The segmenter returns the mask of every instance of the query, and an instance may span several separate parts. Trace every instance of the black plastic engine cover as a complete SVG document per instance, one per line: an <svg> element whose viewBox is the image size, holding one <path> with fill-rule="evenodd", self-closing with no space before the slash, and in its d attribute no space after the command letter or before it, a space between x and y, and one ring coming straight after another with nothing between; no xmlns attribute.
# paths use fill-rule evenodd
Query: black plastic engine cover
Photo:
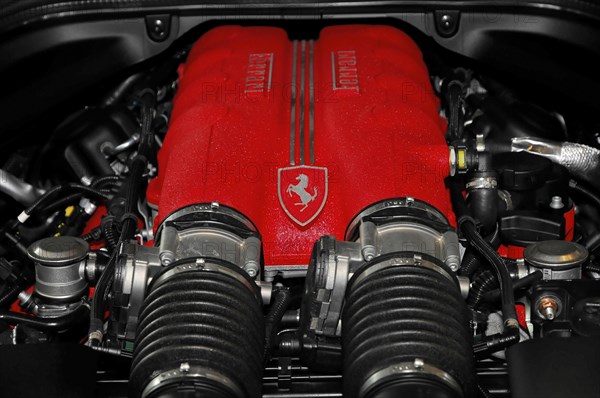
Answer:
<svg viewBox="0 0 600 398"><path fill-rule="evenodd" d="M600 397L600 338L592 338L572 337L570 338L549 338L530 340L511 347L507 352L507 357L512 398L595 398Z"/></svg>
<svg viewBox="0 0 600 398"><path fill-rule="evenodd" d="M0 396L5 397L34 398L71 398L94 397L98 354L91 349L78 344L22 344L18 345L0 345Z"/></svg>

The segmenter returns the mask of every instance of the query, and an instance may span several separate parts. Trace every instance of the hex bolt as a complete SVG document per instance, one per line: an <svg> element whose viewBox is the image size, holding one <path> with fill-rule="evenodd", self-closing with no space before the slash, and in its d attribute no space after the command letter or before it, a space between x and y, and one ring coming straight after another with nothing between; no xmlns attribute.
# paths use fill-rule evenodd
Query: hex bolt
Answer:
<svg viewBox="0 0 600 398"><path fill-rule="evenodd" d="M376 251L374 247L370 246L368 247L364 247L362 250L362 255L365 261L370 261L374 259L372 258L375 258Z"/></svg>
<svg viewBox="0 0 600 398"><path fill-rule="evenodd" d="M370 261L376 257L377 253L376 244L378 231L374 223L369 221L361 223L360 228L360 233L361 253L365 261Z"/></svg>
<svg viewBox="0 0 600 398"><path fill-rule="evenodd" d="M175 256L173 252L169 251L165 251L159 254L159 259L162 265L167 266L172 263L175 259Z"/></svg>
<svg viewBox="0 0 600 398"><path fill-rule="evenodd" d="M257 263L253 261L249 262L244 265L244 269L251 278L253 278L257 276L259 267Z"/></svg>
<svg viewBox="0 0 600 398"><path fill-rule="evenodd" d="M544 297L539 301L538 308L539 311L545 319L550 321L554 320L558 312L558 304L556 299L552 297Z"/></svg>
<svg viewBox="0 0 600 398"><path fill-rule="evenodd" d="M447 260L447 263L452 271L455 272L459 271L460 263L454 258L451 259Z"/></svg>
<svg viewBox="0 0 600 398"><path fill-rule="evenodd" d="M26 305L29 300L31 299L32 295L26 291L23 291L18 294L18 299L20 300L21 306L22 306Z"/></svg>

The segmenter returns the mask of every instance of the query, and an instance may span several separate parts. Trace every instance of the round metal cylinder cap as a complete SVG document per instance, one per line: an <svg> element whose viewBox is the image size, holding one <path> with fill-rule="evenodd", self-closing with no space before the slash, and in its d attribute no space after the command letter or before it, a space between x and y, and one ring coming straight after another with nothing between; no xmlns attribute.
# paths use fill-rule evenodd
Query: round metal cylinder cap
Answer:
<svg viewBox="0 0 600 398"><path fill-rule="evenodd" d="M87 242L82 239L75 237L65 236L63 237L52 237L39 240L30 245L28 249L28 256L35 262L43 265L54 266L61 266L79 262L85 258L89 251L89 246Z"/></svg>
<svg viewBox="0 0 600 398"><path fill-rule="evenodd" d="M541 268L551 268L555 270L568 269L577 267L584 263L588 258L589 253L585 247L579 244L573 242L558 240L551 240L534 243L528 246L524 252L524 257L527 262L536 267Z"/></svg>

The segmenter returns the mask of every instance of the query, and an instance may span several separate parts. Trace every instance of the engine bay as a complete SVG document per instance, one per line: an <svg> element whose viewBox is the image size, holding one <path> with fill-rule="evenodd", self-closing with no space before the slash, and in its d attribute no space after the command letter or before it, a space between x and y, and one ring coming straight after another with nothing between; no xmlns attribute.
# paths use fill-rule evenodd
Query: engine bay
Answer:
<svg viewBox="0 0 600 398"><path fill-rule="evenodd" d="M160 398L187 397L235 398L546 397L598 397L600 345L599 184L600 150L598 135L584 134L579 120L529 100L519 87L511 87L466 64L442 61L421 49L415 36L391 25L357 23L328 25L309 37L295 37L282 27L250 24L216 26L122 78L116 88L106 88L100 101L67 112L44 142L23 144L2 159L0 188L3 226L0 241L0 349L10 365L0 369L15 396L45 396ZM24 370L35 372L41 382L31 387Z"/></svg>

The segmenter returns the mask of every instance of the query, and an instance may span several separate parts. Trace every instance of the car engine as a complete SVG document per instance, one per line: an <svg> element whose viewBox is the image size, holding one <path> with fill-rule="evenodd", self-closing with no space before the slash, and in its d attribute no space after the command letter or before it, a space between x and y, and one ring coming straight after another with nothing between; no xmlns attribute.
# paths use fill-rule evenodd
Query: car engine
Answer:
<svg viewBox="0 0 600 398"><path fill-rule="evenodd" d="M600 284L597 177L600 151L597 142L571 138L563 115L527 100L515 90L467 66L427 62L413 35L388 24L327 25L311 37L293 37L283 27L233 24L214 27L129 76L93 106L82 107L62 121L45 144L33 152L17 151L3 164L1 187L4 217L0 256L0 349L33 349L42 357L73 351L95 365L87 389L69 396L85 396L90 387L98 397L166 398L181 397L242 398L344 397L351 398L597 397L599 393ZM39 164L34 177L23 171L22 164ZM6 351L5 358L37 355Z"/></svg>

